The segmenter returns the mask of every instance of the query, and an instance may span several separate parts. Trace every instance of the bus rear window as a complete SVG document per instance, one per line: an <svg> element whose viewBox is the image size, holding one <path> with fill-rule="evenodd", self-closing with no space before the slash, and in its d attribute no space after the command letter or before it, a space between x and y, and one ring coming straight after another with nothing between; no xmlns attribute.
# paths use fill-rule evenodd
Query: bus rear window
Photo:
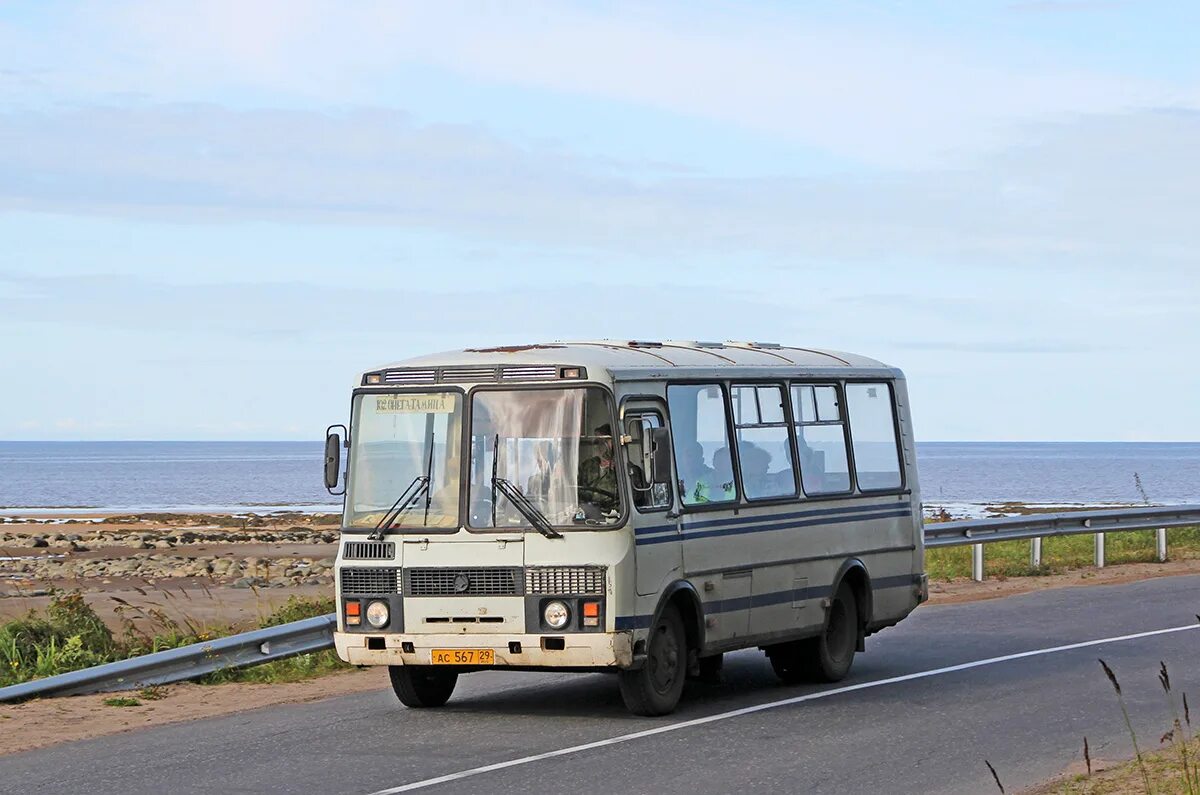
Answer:
<svg viewBox="0 0 1200 795"><path fill-rule="evenodd" d="M855 467L859 488L863 491L887 490L900 488L902 480L891 389L887 383L847 383L846 390Z"/></svg>

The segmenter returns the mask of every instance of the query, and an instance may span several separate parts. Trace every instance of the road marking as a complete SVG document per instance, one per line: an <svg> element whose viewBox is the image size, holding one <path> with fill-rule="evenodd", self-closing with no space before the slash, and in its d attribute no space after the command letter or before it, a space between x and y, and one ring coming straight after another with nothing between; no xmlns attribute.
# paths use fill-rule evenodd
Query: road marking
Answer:
<svg viewBox="0 0 1200 795"><path fill-rule="evenodd" d="M830 689L679 722L583 744L461 771L378 791L371 795L389 795L416 790L496 771L694 727L777 708L821 699L852 692L932 677L1037 656L1064 652L1106 644L1200 629L1200 623L1028 651L975 661Z"/></svg>

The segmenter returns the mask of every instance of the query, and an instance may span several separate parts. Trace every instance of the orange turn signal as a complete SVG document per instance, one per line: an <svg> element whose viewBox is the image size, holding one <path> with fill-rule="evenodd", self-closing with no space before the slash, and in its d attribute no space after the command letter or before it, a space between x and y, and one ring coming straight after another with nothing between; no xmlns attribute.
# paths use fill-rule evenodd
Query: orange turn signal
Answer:
<svg viewBox="0 0 1200 795"><path fill-rule="evenodd" d="M357 601L350 601L345 604L345 614L348 616L360 616L361 604Z"/></svg>
<svg viewBox="0 0 1200 795"><path fill-rule="evenodd" d="M599 602L584 602L582 610L584 617L594 618L599 616Z"/></svg>

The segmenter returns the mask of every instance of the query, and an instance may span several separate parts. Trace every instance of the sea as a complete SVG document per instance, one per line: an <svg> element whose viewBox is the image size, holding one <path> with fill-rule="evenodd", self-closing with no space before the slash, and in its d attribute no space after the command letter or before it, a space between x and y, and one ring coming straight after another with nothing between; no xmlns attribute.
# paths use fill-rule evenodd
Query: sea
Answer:
<svg viewBox="0 0 1200 795"><path fill-rule="evenodd" d="M323 443L318 442L0 442L0 517L50 513L125 512L201 512L266 513L278 511L337 512L341 505L322 486ZM985 505L1009 502L1039 505L1082 506L1200 503L1200 443L1094 443L918 442L917 455L922 497L927 509L944 507L955 515L977 515Z"/></svg>

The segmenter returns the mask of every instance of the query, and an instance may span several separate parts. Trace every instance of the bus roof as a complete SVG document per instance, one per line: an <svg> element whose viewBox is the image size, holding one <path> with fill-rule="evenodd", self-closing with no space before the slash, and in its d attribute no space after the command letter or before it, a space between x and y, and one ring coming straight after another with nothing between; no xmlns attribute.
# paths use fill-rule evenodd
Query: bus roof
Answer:
<svg viewBox="0 0 1200 795"><path fill-rule="evenodd" d="M493 379L471 377L471 367L481 374L485 368L512 368L515 374L527 369L527 376L537 380L535 371L541 368L580 367L592 370L606 370L616 378L654 377L651 373L669 373L683 375L683 371L741 367L758 370L871 371L887 371L898 376L900 372L879 361L855 354L772 343L750 342L644 341L597 340L470 348L420 356L392 363L368 371L362 376L403 370L405 377L384 377L381 383L392 385ZM517 374L510 378L501 373L500 380L525 380Z"/></svg>

